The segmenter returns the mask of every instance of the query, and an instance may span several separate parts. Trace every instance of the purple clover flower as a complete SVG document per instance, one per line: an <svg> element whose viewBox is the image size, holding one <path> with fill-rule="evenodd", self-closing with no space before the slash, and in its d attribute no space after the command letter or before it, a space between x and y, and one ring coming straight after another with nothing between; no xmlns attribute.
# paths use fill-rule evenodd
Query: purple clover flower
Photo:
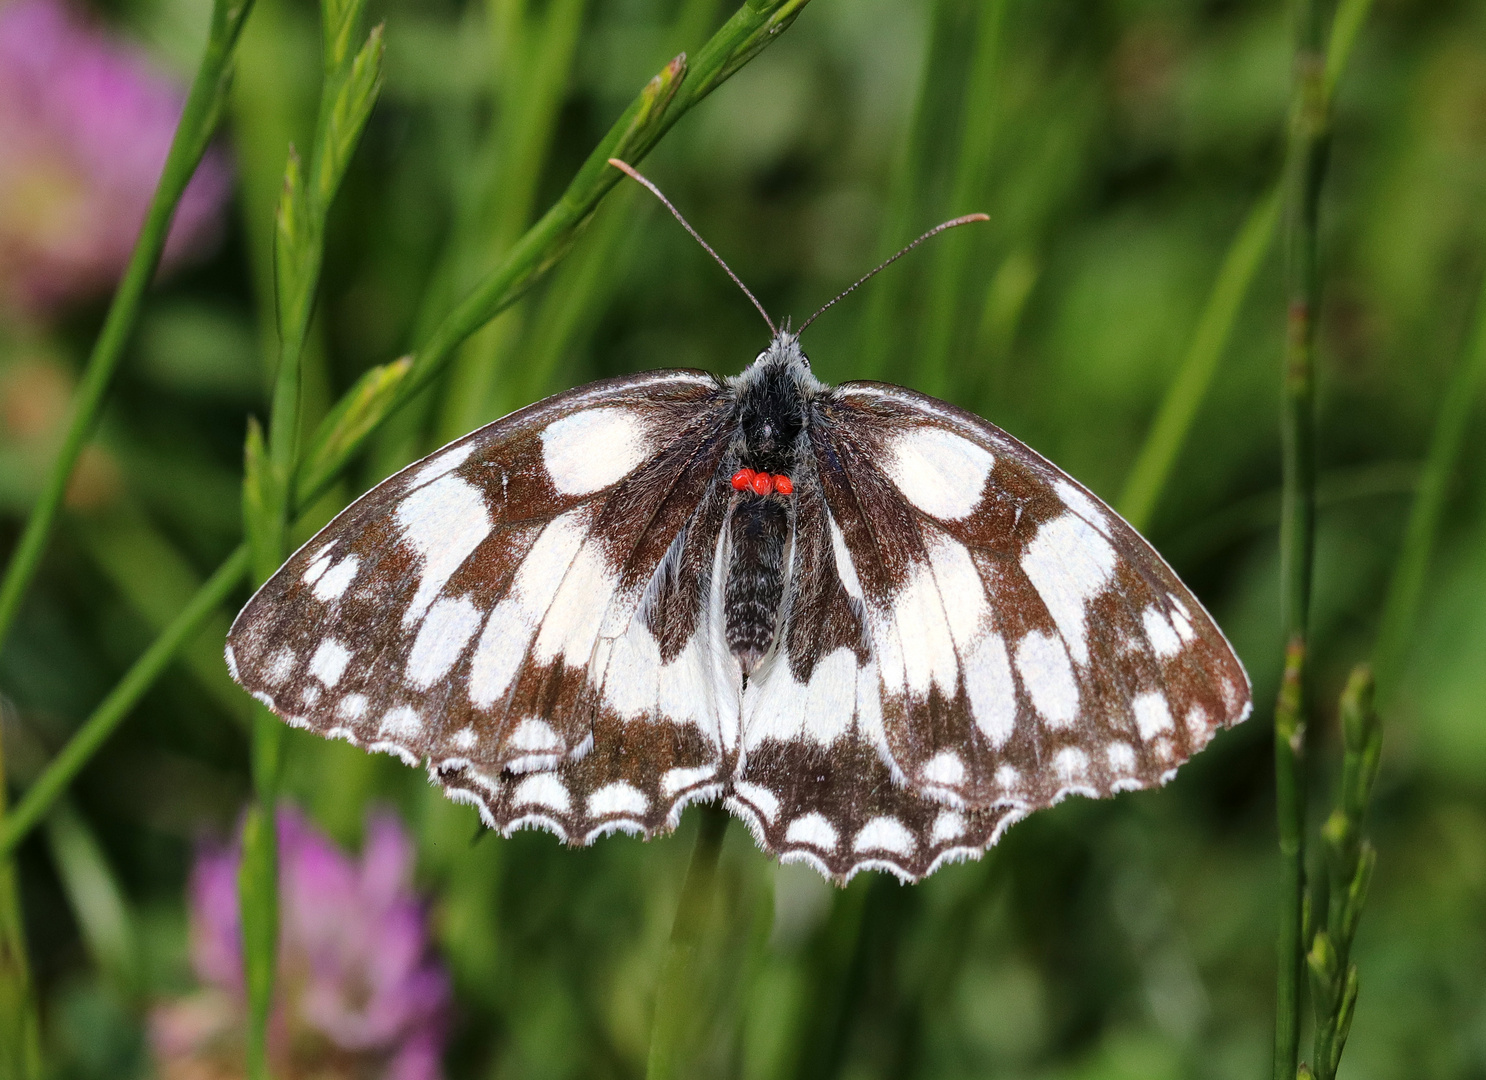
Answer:
<svg viewBox="0 0 1486 1080"><path fill-rule="evenodd" d="M359 864L309 825L298 812L285 808L278 817L281 934L276 1008L269 1031L275 1076L354 1080L438 1080L451 994L446 975L430 952L424 909L409 886L414 850L395 817L372 815ZM201 852L190 880L192 964L204 988L194 995L158 1007L151 1018L151 1038L163 1080L241 1077L245 1011L237 886L240 846Z"/></svg>
<svg viewBox="0 0 1486 1080"><path fill-rule="evenodd" d="M158 71L138 48L106 35L58 0L0 0L0 309L34 317L44 317L68 301L108 291L120 278L139 232L184 105L184 91ZM230 190L231 172L225 153L214 147L202 160L177 209L161 265L169 268L210 246L220 232L223 206Z"/></svg>

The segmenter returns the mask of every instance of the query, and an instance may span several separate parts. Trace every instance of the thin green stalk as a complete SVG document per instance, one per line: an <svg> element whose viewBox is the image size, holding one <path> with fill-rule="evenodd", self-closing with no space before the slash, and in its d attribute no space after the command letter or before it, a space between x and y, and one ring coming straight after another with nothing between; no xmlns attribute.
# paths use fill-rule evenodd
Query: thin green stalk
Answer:
<svg viewBox="0 0 1486 1080"><path fill-rule="evenodd" d="M1228 345L1239 312L1272 241L1280 211L1280 194L1277 190L1265 196L1248 215L1229 248L1197 324L1177 376L1170 385L1128 477L1118 505L1119 512L1138 530L1145 530L1210 388L1219 362Z"/></svg>
<svg viewBox="0 0 1486 1080"><path fill-rule="evenodd" d="M184 646L241 582L250 567L247 545L240 545L218 568L187 605L131 667L25 793L0 827L0 859L6 858L47 812Z"/></svg>
<svg viewBox="0 0 1486 1080"><path fill-rule="evenodd" d="M11 854L8 849L0 852L0 1080L40 1080L43 1069L36 1009L26 947L23 920ZM7 788L3 749L0 744L0 828L8 827L5 814Z"/></svg>
<svg viewBox="0 0 1486 1080"><path fill-rule="evenodd" d="M970 213L981 209L974 204L986 183L994 141L997 82L1001 68L1002 40L1008 0L989 0L977 11L976 41L964 94L964 118L957 151L949 210L952 215ZM940 239L930 277L929 309L920 361L921 381L919 389L939 397L948 396L954 380L951 358L969 256L977 236L956 231Z"/></svg>
<svg viewBox="0 0 1486 1080"><path fill-rule="evenodd" d="M1303 894L1305 687L1314 539L1315 442L1314 398L1316 321L1319 297L1318 216L1328 151L1329 117L1323 37L1323 15L1320 0L1296 0L1294 77L1286 171L1286 274L1288 313L1282 389L1283 476L1280 579L1285 675L1274 726L1278 827L1282 863L1274 1056L1274 1080L1292 1080L1298 1063Z"/></svg>
<svg viewBox="0 0 1486 1080"><path fill-rule="evenodd" d="M1278 837L1281 860L1279 893L1280 901L1277 942L1277 976L1274 1078L1289 1080L1295 1076L1299 1039L1302 944L1304 932L1304 872L1304 778L1302 767L1305 738L1303 687L1305 664L1304 638L1293 638L1287 650L1274 723L1274 740Z"/></svg>
<svg viewBox="0 0 1486 1080"><path fill-rule="evenodd" d="M699 828L678 905L658 987L646 1075L648 1080L670 1080L687 1074L684 1060L696 1000L696 959L715 901L714 885L718 860L730 817L721 806L702 806Z"/></svg>
<svg viewBox="0 0 1486 1080"><path fill-rule="evenodd" d="M686 65L678 57L642 91L590 157L603 167L585 165L558 203L527 235L542 235L547 245L523 240L504 265L486 279L415 354L369 370L340 400L323 422L297 468L294 495L296 511L310 505L332 485L360 449L402 404L441 372L462 339L513 300L560 260L569 239L621 174L606 164L617 149L638 160L676 120L677 86ZM9 852L47 812L56 799L158 677L215 607L224 602L250 569L250 554L246 543L233 552L125 675L22 799L11 819L0 828L0 856ZM679 109L684 113L764 47L798 15L806 0L778 0L753 6L745 4L701 51L706 62Z"/></svg>
<svg viewBox="0 0 1486 1080"><path fill-rule="evenodd" d="M1436 424L1383 609L1373 653L1377 681L1385 697L1392 688L1411 639L1427 573L1451 481L1473 408L1478 404L1486 374L1486 279L1484 277L1465 351L1450 378Z"/></svg>
<svg viewBox="0 0 1486 1080"><path fill-rule="evenodd" d="M113 376L136 323L146 291L155 276L176 207L213 135L231 79L234 50L253 0L215 0L208 40L138 239L85 368L64 440L0 582L0 647L8 637L27 587L37 569L76 462L95 426Z"/></svg>
<svg viewBox="0 0 1486 1080"><path fill-rule="evenodd" d="M866 988L866 972L869 965L867 929L872 906L882 887L879 878L862 875L835 895L832 909L812 949L809 1012L798 1028L800 1045L791 1075L799 1080L819 1080L837 1075L841 1071L853 1021Z"/></svg>

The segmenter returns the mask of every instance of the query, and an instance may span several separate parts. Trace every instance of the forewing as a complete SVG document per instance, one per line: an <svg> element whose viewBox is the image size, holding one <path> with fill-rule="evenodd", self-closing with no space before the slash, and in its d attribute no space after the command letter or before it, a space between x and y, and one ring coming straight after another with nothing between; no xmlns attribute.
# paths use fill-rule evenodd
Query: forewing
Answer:
<svg viewBox="0 0 1486 1080"><path fill-rule="evenodd" d="M876 383L848 383L821 402L810 431L830 530L839 533L841 574L860 590L880 682L883 738L889 765L914 789L952 808L1006 806L1022 814L1076 792L1097 796L1162 783L1221 728L1245 718L1251 707L1247 675L1216 624L1150 545L1104 504L1035 452L978 417L912 391Z"/></svg>
<svg viewBox="0 0 1486 1080"><path fill-rule="evenodd" d="M497 792L583 757L627 724L644 756L701 771L716 759L717 695L678 695L676 685L693 679L696 655L671 645L690 642L708 580L687 579L690 592L662 587L669 552L713 551L708 494L726 444L726 398L717 380L701 372L657 372L598 383L549 399L474 432L402 471L357 500L286 562L241 611L229 636L227 658L235 678L288 722L419 762L459 791ZM666 633L651 632L655 609L670 618ZM500 813L521 816L521 805L507 799ZM698 772L679 797L707 782ZM589 791L566 793L586 805ZM584 784L601 779L590 765Z"/></svg>

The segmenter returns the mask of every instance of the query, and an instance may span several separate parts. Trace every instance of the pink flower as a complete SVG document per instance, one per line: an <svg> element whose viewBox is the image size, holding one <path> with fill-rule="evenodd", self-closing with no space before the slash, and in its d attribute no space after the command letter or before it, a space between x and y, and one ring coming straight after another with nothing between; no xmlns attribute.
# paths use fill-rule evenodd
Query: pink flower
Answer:
<svg viewBox="0 0 1486 1080"><path fill-rule="evenodd" d="M142 52L92 27L57 0L0 0L0 309L43 317L69 300L108 291L120 277L139 232L184 104L184 92L152 66ZM219 231L232 176L225 155L215 148L207 153L178 206L162 263L168 268L211 245Z"/></svg>
<svg viewBox="0 0 1486 1080"><path fill-rule="evenodd" d="M413 856L410 842L394 818L376 814L369 820L361 862L351 859L291 809L279 812L280 941L278 998L270 1034L275 1076L391 1080L437 1080L451 995L446 976L430 952L424 910L409 886ZM152 1041L162 1077L172 1080L241 1077L242 1031L245 1016L237 880L239 849L203 851L191 876L191 957L203 991L157 1008L151 1020Z"/></svg>

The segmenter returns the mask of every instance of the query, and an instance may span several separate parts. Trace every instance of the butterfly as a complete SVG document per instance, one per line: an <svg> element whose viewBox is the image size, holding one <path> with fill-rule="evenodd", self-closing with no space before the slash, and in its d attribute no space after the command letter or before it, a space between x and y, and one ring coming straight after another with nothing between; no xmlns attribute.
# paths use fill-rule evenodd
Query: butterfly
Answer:
<svg viewBox="0 0 1486 1080"><path fill-rule="evenodd" d="M884 869L910 881L988 849L1012 823L1073 793L1096 797L1162 784L1215 734L1251 712L1249 678L1218 626L1155 550L1101 500L1027 446L976 415L906 388L871 381L828 386L815 377L796 333L772 324L770 344L735 378L691 370L654 371L601 381L542 400L459 439L367 491L286 561L236 617L225 653L232 676L287 723L401 757L504 834L537 826L579 845L616 830L652 836L674 829L688 803L721 800L769 851L843 882L862 869Z"/></svg>

